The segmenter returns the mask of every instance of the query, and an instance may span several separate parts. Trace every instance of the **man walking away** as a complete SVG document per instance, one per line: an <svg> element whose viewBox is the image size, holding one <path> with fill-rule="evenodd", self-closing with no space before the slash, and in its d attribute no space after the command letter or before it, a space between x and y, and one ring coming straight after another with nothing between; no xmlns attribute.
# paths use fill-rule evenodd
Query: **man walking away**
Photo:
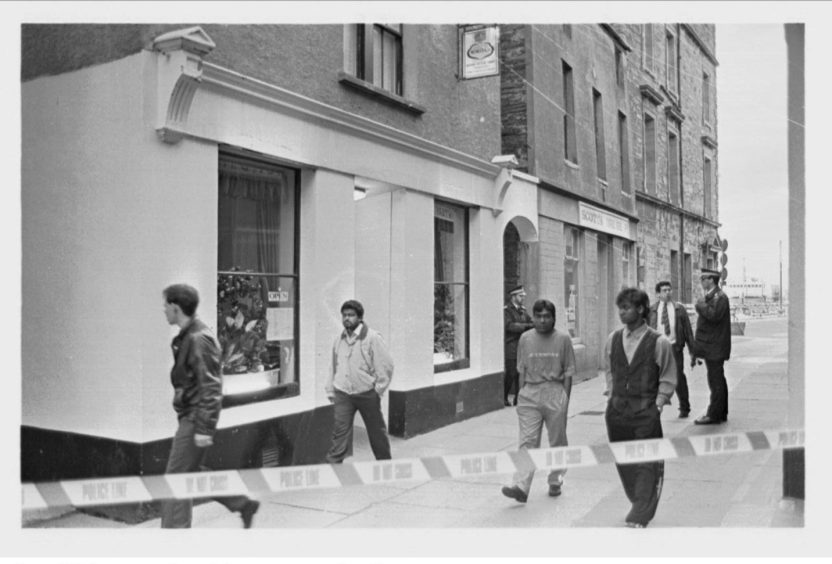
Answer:
<svg viewBox="0 0 832 564"><path fill-rule="evenodd" d="M670 340L677 371L677 381L676 394L679 400L679 418L688 418L690 410L689 393L684 367L683 352L686 343L691 358L694 354L694 346L693 333L687 311L683 305L672 300L672 284L667 281L661 281L655 286L658 301L651 306L648 325L663 334Z"/></svg>
<svg viewBox="0 0 832 564"><path fill-rule="evenodd" d="M391 459L391 449L381 408L381 399L391 382L394 366L381 335L363 323L364 309L361 303L355 300L348 300L341 306L342 322L345 330L335 340L332 351L332 368L328 375L326 386L327 396L334 405L334 424L331 446L326 456L328 463L341 463L347 455L352 435L355 412L359 411L366 426L373 454L377 460Z"/></svg>
<svg viewBox="0 0 832 564"><path fill-rule="evenodd" d="M201 470L209 448L212 444L222 405L222 388L219 344L209 329L196 315L199 298L197 290L185 284L175 284L163 290L165 314L169 325L179 325L180 331L171 344L175 364L171 371L171 381L175 391L173 405L178 417L178 428L174 437L165 473L189 473ZM190 528L192 521L192 499L166 500L162 503L162 528ZM250 528L260 503L245 496L230 496L213 498L233 512L239 512L245 528Z"/></svg>
<svg viewBox="0 0 832 564"><path fill-rule="evenodd" d="M604 356L606 368L606 393L609 397L605 417L609 440L615 442L659 438L663 436L660 416L663 406L669 403L676 384L676 368L669 340L646 324L650 306L648 294L638 288L624 288L616 298L620 320L626 326L611 333L606 343ZM643 529L655 515L663 485L664 461L615 465L632 508L626 517L626 526Z"/></svg>
<svg viewBox="0 0 832 564"><path fill-rule="evenodd" d="M575 356L570 336L555 330L556 312L555 306L551 301L543 299L535 302L533 307L534 329L526 332L519 338L517 368L519 375L519 384L517 412L519 425L519 449L534 449L540 447L542 428L545 423L550 447L567 446L567 413L573 378L576 373ZM502 494L522 503L526 502L533 478L533 471L515 473L513 486L502 488ZM566 469L555 469L548 474L549 496L555 497L560 495Z"/></svg>
<svg viewBox="0 0 832 564"><path fill-rule="evenodd" d="M505 346L504 405L510 407L509 396L514 391L513 405L517 406L517 397L520 388L518 379L517 362L517 348L520 337L524 332L534 327L531 319L524 308L526 293L521 284L509 291L510 301L504 308Z"/></svg>
<svg viewBox="0 0 832 564"><path fill-rule="evenodd" d="M720 273L714 270L702 269L701 284L706 294L694 304L698 314L695 338L696 357L703 358L706 364L708 385L710 390L710 401L706 414L695 421L697 425L719 424L728 420L728 390L724 370L724 362L730 358L732 338L731 333L730 308L729 299L719 287ZM691 366L695 362L695 358L691 359Z"/></svg>

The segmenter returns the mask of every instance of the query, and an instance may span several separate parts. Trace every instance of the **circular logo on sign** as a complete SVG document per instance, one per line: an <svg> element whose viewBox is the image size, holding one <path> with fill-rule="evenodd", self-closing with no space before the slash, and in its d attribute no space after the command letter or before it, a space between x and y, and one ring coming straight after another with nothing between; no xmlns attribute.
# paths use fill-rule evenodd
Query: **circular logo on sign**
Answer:
<svg viewBox="0 0 832 564"><path fill-rule="evenodd" d="M470 58L477 59L483 59L489 56L494 53L494 47L488 43L483 42L481 43L475 43L468 49L467 54Z"/></svg>

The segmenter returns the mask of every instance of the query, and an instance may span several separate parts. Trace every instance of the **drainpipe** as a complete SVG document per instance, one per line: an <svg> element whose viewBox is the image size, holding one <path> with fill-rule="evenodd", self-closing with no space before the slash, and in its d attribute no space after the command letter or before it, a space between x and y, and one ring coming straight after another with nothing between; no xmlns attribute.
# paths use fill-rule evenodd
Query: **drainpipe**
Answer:
<svg viewBox="0 0 832 564"><path fill-rule="evenodd" d="M680 236L679 253L680 263L682 274L682 280L686 285L685 298L689 300L693 297L688 295L691 290L692 278L691 273L686 273L685 256L685 220L684 213L680 213ZM682 209L685 209L684 186L683 151L683 126L681 122L679 124L678 164L679 176L679 204ZM679 108L682 109L681 82L681 26L677 23L676 30L676 52L677 91L679 102Z"/></svg>

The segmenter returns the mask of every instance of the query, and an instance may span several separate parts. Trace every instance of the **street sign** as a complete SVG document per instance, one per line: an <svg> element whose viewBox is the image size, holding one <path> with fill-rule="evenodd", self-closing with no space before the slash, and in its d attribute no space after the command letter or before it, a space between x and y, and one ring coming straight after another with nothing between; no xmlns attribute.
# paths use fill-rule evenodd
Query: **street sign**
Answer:
<svg viewBox="0 0 832 564"><path fill-rule="evenodd" d="M721 256L720 261L723 266L725 266L728 260L728 259L727 255L723 252Z"/></svg>
<svg viewBox="0 0 832 564"><path fill-rule="evenodd" d="M722 239L721 246L723 252L727 251L728 245L728 240L726 239Z"/></svg>
<svg viewBox="0 0 832 564"><path fill-rule="evenodd" d="M723 281L727 279L728 272L726 268L724 266L721 272L721 278Z"/></svg>

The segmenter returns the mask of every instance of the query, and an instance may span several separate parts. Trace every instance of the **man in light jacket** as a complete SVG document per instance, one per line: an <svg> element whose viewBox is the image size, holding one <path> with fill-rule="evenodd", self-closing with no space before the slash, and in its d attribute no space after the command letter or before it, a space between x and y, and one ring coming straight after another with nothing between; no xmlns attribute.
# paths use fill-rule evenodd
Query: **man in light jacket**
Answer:
<svg viewBox="0 0 832 564"><path fill-rule="evenodd" d="M334 424L331 446L326 456L328 463L341 463L348 453L351 440L355 412L359 411L366 426L372 451L377 460L391 459L391 451L385 423L381 409L381 399L391 382L394 366L381 335L363 323L364 307L357 300L348 300L341 306L342 322L345 329L334 342L332 352L332 368L329 373L326 385L327 396L334 405Z"/></svg>

